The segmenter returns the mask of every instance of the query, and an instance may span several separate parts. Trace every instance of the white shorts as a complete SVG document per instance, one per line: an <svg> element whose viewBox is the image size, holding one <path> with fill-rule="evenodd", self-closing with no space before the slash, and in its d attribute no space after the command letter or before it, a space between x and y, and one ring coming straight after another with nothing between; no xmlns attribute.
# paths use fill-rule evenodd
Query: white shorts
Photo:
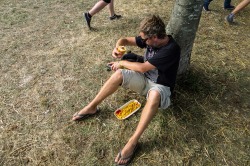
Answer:
<svg viewBox="0 0 250 166"><path fill-rule="evenodd" d="M170 105L170 97L171 93L170 91L170 87L155 83L150 80L144 76L144 74L130 70L124 69L120 69L121 72L123 76L123 81L121 86L125 88L128 88L145 96L148 97L148 94L150 90L154 90L158 91L161 97L160 106L160 108L165 109Z"/></svg>

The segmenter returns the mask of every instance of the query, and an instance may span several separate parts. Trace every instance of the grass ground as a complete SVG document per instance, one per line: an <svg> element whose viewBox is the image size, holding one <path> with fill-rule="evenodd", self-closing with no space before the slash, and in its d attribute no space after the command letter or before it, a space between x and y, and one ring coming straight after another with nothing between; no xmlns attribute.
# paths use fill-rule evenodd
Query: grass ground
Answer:
<svg viewBox="0 0 250 166"><path fill-rule="evenodd" d="M116 12L123 15L123 19L111 22L108 18L107 8L93 18L92 25L97 30L93 32L88 31L82 17L82 12L90 9L96 1L43 0L27 1L1 0L0 5L0 48L1 53L0 62L0 70L1 74L0 83L0 165L8 166L19 165L86 165L90 166L107 165L113 165L114 158L133 132L138 122L140 115L140 110L127 120L121 121L117 120L113 114L114 110L129 100L134 98L145 104L145 99L128 90L120 89L101 104L102 113L95 117L80 123L75 123L70 121L72 114L79 110L91 100L111 73L106 71L105 64L112 60L111 53L117 39L123 36L134 36L138 34L138 25L145 15L152 13L158 14L165 20L166 24L170 17L173 1L149 0L128 1L122 0L116 2ZM224 18L229 12L222 10L222 1L213 1L209 7L214 11L207 13L203 12L193 49L190 68L186 75L178 79L175 96L172 105L169 109L159 112L141 138L141 146L134 160L134 165L250 165L250 138L249 71L250 33L249 6L236 16L236 24L230 26L224 23ZM134 52L141 54L143 50L131 48ZM232 4L238 4L240 0L234 0Z"/></svg>

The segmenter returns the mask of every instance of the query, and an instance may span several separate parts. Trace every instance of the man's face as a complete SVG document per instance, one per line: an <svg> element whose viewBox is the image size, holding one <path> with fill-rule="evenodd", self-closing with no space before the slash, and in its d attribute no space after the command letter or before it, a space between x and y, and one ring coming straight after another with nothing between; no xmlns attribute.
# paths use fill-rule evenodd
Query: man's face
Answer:
<svg viewBox="0 0 250 166"><path fill-rule="evenodd" d="M140 32L139 35L141 36L142 40L142 42L148 45L149 46L155 47L156 45L155 37L156 38L155 36L149 37L142 32Z"/></svg>
<svg viewBox="0 0 250 166"><path fill-rule="evenodd" d="M148 45L149 45L148 42L148 40L150 40L148 36L147 36L142 32L141 31L139 35L141 36L142 40L142 42Z"/></svg>

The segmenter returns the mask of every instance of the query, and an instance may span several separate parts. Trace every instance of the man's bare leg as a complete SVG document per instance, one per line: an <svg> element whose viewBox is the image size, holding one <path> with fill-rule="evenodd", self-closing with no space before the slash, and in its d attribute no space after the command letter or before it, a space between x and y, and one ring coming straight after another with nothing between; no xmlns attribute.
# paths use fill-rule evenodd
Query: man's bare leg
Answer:
<svg viewBox="0 0 250 166"><path fill-rule="evenodd" d="M107 97L116 91L121 84L123 79L122 75L120 70L117 70L106 82L101 89L94 99L86 106L77 114L94 114L96 112L97 108L98 105ZM76 120L78 119L77 116L73 116L72 120Z"/></svg>
<svg viewBox="0 0 250 166"><path fill-rule="evenodd" d="M160 95L157 91L151 90L149 93L149 95L145 106L143 109L139 123L134 133L122 150L121 155L124 159L125 158L131 155L134 149L137 144L139 139L156 113L157 113L160 102ZM122 164L127 163L127 160L123 160L119 159L119 155L116 156L115 162L118 164Z"/></svg>

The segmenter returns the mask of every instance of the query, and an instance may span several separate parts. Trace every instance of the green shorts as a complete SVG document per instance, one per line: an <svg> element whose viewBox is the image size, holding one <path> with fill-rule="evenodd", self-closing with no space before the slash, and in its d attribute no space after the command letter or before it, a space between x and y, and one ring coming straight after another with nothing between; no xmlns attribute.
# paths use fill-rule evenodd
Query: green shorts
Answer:
<svg viewBox="0 0 250 166"><path fill-rule="evenodd" d="M160 108L165 109L170 105L170 97L171 93L170 91L170 87L155 83L150 80L146 77L142 73L130 70L124 69L120 69L121 72L123 76L123 81L121 86L125 88L129 88L129 89L139 93L144 96L148 97L149 92L150 90L154 90L158 91L161 97L160 106Z"/></svg>

